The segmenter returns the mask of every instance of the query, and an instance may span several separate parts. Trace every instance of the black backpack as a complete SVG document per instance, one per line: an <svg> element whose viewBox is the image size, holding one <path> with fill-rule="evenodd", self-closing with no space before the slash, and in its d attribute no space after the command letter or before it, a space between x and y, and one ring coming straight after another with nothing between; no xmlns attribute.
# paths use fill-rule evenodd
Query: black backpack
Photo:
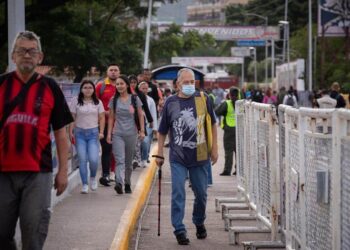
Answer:
<svg viewBox="0 0 350 250"><path fill-rule="evenodd" d="M287 100L286 101L286 105L290 106L294 106L294 99L292 95L288 94Z"/></svg>

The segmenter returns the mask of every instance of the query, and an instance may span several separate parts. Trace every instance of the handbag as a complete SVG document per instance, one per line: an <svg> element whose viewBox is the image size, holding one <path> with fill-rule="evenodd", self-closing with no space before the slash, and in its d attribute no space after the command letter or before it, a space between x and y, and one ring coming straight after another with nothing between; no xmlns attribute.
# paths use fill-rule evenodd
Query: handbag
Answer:
<svg viewBox="0 0 350 250"><path fill-rule="evenodd" d="M202 101L203 100L205 108L205 123L206 137L208 152L211 152L212 148L213 141L212 140L212 128L211 117L209 113L208 112L206 103L206 99L203 92L201 91L200 93Z"/></svg>

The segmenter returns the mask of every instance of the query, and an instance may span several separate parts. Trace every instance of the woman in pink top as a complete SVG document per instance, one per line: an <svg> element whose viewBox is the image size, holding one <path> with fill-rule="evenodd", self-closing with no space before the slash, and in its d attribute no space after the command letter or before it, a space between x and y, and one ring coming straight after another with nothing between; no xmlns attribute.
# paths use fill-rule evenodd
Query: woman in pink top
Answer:
<svg viewBox="0 0 350 250"><path fill-rule="evenodd" d="M268 88L265 93L263 100L263 103L276 105L277 101L277 97L274 95L272 95L272 91L271 88Z"/></svg>
<svg viewBox="0 0 350 250"><path fill-rule="evenodd" d="M105 137L103 133L105 125L105 111L102 102L97 98L96 94L95 85L89 80L84 80L80 87L80 92L77 99L71 101L70 109L75 121L70 124L69 133L72 143L75 143L79 160L79 170L82 182L82 193L88 193L89 188L88 183L88 173L87 164L89 161L90 175L90 186L92 191L96 191L97 187L96 174L98 165L99 155L99 149L100 145L99 140Z"/></svg>

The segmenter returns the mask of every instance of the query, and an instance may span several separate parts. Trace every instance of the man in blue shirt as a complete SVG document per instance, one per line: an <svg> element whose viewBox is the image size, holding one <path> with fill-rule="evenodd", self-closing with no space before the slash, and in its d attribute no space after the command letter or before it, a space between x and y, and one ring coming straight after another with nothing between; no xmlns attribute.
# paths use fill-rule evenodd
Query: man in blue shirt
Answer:
<svg viewBox="0 0 350 250"><path fill-rule="evenodd" d="M208 236L204 225L207 196L208 166L211 160L214 165L218 158L216 120L213 108L207 95L202 97L200 92L195 92L195 80L194 73L191 69L183 68L178 73L178 79L177 84L179 92L175 95L168 97L164 106L158 131L158 150L157 163L160 167L163 163L163 147L166 136L169 131L170 153L170 161L172 184L171 217L174 233L180 245L188 245L189 243L186 232L186 228L183 222L185 207L185 182L188 172L195 197L192 220L196 227L196 235L198 239L204 239ZM205 115L207 111L210 116L212 124L212 137L213 145L211 151L208 150L205 125Z"/></svg>

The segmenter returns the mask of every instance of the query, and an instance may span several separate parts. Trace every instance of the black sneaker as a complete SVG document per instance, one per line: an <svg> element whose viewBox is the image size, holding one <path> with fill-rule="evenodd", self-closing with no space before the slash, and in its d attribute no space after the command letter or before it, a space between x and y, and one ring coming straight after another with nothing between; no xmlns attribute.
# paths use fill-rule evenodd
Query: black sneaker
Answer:
<svg viewBox="0 0 350 250"><path fill-rule="evenodd" d="M132 192L131 188L129 184L125 184L125 190L124 188L125 193L132 193Z"/></svg>
<svg viewBox="0 0 350 250"><path fill-rule="evenodd" d="M190 242L191 241L187 238L186 233L182 233L177 235L176 234L176 238L179 245L188 245Z"/></svg>
<svg viewBox="0 0 350 250"><path fill-rule="evenodd" d="M133 169L134 170L138 167L140 167L137 161L135 161L132 163Z"/></svg>
<svg viewBox="0 0 350 250"><path fill-rule="evenodd" d="M115 188L114 186L115 191L119 194L123 194L122 184L118 183L116 183Z"/></svg>
<svg viewBox="0 0 350 250"><path fill-rule="evenodd" d="M101 177L99 180L100 184L104 186L110 186L109 179L108 181L107 177Z"/></svg>
<svg viewBox="0 0 350 250"><path fill-rule="evenodd" d="M205 239L207 237L207 233L206 229L204 225L201 225L197 226L196 224L196 230L197 228L196 233L197 239Z"/></svg>
<svg viewBox="0 0 350 250"><path fill-rule="evenodd" d="M230 176L231 175L230 172L223 171L225 172L220 173L220 176Z"/></svg>
<svg viewBox="0 0 350 250"><path fill-rule="evenodd" d="M235 170L232 174L234 176L237 174Z"/></svg>

